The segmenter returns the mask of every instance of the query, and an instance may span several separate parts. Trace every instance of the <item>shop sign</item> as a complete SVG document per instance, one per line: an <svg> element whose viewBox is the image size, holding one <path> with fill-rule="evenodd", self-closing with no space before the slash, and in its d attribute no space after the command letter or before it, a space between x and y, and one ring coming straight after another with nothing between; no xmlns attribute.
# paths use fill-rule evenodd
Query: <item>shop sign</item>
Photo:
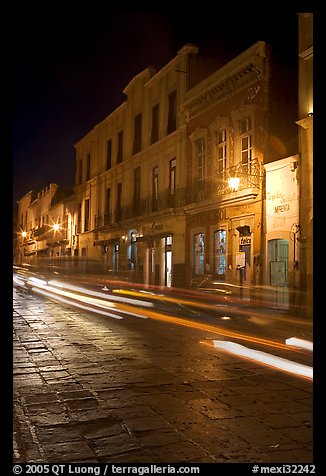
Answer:
<svg viewBox="0 0 326 476"><path fill-rule="evenodd" d="M251 237L245 236L240 236L239 239L239 245L251 245Z"/></svg>
<svg viewBox="0 0 326 476"><path fill-rule="evenodd" d="M290 157L265 165L266 171L266 229L267 233L276 230L280 230L289 231L294 223L298 222L299 216L299 187L297 177L297 173L291 166L295 157Z"/></svg>
<svg viewBox="0 0 326 476"><path fill-rule="evenodd" d="M236 252L236 269L245 268L245 252Z"/></svg>

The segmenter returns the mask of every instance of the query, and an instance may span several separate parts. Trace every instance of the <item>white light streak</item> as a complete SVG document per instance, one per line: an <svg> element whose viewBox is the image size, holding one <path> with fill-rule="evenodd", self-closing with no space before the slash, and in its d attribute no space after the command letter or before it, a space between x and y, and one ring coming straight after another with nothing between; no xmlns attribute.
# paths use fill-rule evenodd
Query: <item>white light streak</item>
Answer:
<svg viewBox="0 0 326 476"><path fill-rule="evenodd" d="M71 300L63 298L59 296L38 288L32 288L32 291L38 293L59 301L88 311L93 312L117 319L123 319L123 317L118 315L106 312L95 308L71 301Z"/></svg>
<svg viewBox="0 0 326 476"><path fill-rule="evenodd" d="M24 279L23 279L16 275L13 275L13 280L17 285L25 287L25 283Z"/></svg>
<svg viewBox="0 0 326 476"><path fill-rule="evenodd" d="M111 301L122 302L130 304L135 305L146 307L154 307L153 303L145 301L135 299L131 298L127 298L120 296L115 296L109 295L109 296L105 293L103 293L96 291L89 290L85 288L79 286L73 285L55 280L52 280L48 283L56 287L73 290L88 295L97 297L102 298L107 301L109 300Z"/></svg>
<svg viewBox="0 0 326 476"><path fill-rule="evenodd" d="M313 368L305 365L301 364L276 356L263 352L254 350L246 347L240 344L228 341L213 340L214 346L215 347L228 351L234 354L249 358L269 365L295 374L313 379Z"/></svg>
<svg viewBox="0 0 326 476"><path fill-rule="evenodd" d="M29 277L27 283L29 284L36 285L45 286L47 285L47 281L44 280L39 278L33 277Z"/></svg>
<svg viewBox="0 0 326 476"><path fill-rule="evenodd" d="M308 350L312 352L313 350L313 342L312 342L294 337L293 337L286 339L285 342L288 345L297 347L302 348Z"/></svg>
<svg viewBox="0 0 326 476"><path fill-rule="evenodd" d="M73 293L50 285L45 285L37 281L32 289L32 290L53 298L65 303L73 305L86 310L102 314L111 317L118 319L123 319L123 317L118 315L106 312L101 311L97 308L107 309L108 308L114 308L117 306L115 304L110 302L107 300L100 299L78 294ZM147 316L119 309L118 312L131 316L147 319ZM60 283L61 288L66 285ZM102 293L94 293L101 296L102 296ZM75 286L67 286L73 288L78 288ZM89 306L84 305L88 302ZM74 302L79 300L79 303ZM83 289L82 287L77 289Z"/></svg>

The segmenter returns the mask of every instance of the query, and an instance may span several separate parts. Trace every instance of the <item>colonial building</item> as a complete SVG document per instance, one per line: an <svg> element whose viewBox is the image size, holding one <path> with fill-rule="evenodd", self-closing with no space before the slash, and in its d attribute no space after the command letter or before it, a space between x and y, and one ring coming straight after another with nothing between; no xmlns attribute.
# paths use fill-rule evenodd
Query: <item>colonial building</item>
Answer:
<svg viewBox="0 0 326 476"><path fill-rule="evenodd" d="M60 191L57 184L52 183L39 192L30 191L23 196L18 202L18 221L19 229L17 234L15 263L22 263L39 264L42 260L42 258L47 259L71 255L71 250L73 242L74 197L73 192Z"/></svg>
<svg viewBox="0 0 326 476"><path fill-rule="evenodd" d="M271 300L273 304L286 308L299 305L300 285L300 275L299 271L300 249L298 238L300 229L299 220L299 156L295 155L269 163L264 166L266 173L266 187L264 212L264 241L265 247L264 254L265 258L264 267L265 298Z"/></svg>
<svg viewBox="0 0 326 476"><path fill-rule="evenodd" d="M149 67L133 78L123 91L126 96L125 102L75 144L76 154L76 183L75 190L77 219L75 253L97 259L105 264L105 270L108 275L120 276L147 284L184 286L184 244L185 216L184 212L187 162L186 145L186 119L181 110L186 91L217 68L215 60L198 57L198 48L192 45L185 45L172 60L159 71Z"/></svg>
<svg viewBox="0 0 326 476"><path fill-rule="evenodd" d="M74 195L59 197L55 183L37 195L30 192L19 201L20 230L27 230L27 236L20 236L20 258L31 256L54 258L69 255L97 261L107 275L151 285L184 287L209 278L238 286L247 296L261 285L273 286L298 284L297 276L299 249L298 186L297 107L296 83L283 70L266 43L259 41L222 67L216 60L199 56L197 47L190 44L184 46L170 62L158 71L150 67L137 74L123 90L127 99L107 117L76 143L76 171ZM281 270L285 273L281 283Z"/></svg>
<svg viewBox="0 0 326 476"><path fill-rule="evenodd" d="M185 248L186 284L211 277L217 280L240 285L242 290L250 290L251 286L263 283L264 276L263 269L265 260L264 203L264 191L265 181L263 164L283 157L287 153L296 152L296 145L294 123L295 111L292 111L292 123L288 122L289 106L281 100L289 87L284 80L278 85L276 79L280 70L265 42L258 42L187 92L183 106L184 114L187 120L187 191Z"/></svg>

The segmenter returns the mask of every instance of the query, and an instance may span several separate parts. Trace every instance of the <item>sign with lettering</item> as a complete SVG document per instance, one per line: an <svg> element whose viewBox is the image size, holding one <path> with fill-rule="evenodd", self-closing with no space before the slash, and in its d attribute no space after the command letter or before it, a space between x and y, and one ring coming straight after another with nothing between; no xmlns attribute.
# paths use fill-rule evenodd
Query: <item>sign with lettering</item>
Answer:
<svg viewBox="0 0 326 476"><path fill-rule="evenodd" d="M266 228L267 233L274 231L290 231L293 224L299 222L299 187L297 178L298 168L293 168L292 163L297 160L296 156L291 156L265 165L266 173Z"/></svg>
<svg viewBox="0 0 326 476"><path fill-rule="evenodd" d="M245 252L236 252L236 269L245 268Z"/></svg>
<svg viewBox="0 0 326 476"><path fill-rule="evenodd" d="M239 245L251 245L251 237L249 236L240 236L239 239Z"/></svg>

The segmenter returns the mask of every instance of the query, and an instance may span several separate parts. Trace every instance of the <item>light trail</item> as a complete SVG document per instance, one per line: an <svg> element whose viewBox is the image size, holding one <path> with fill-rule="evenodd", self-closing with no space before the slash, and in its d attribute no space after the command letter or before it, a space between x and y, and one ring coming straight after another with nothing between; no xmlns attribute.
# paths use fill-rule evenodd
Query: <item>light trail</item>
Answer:
<svg viewBox="0 0 326 476"><path fill-rule="evenodd" d="M65 303L80 307L89 311L95 312L109 316L118 319L122 319L123 317L116 314L100 311L98 308L105 309L111 308L109 309L115 308L117 312L138 317L145 319L148 317L134 312L133 313L133 309L124 310L116 308L116 304L110 302L106 300L90 297L86 295L77 294L72 292L66 291L62 289L40 283L36 283L32 290L53 298ZM90 305L85 307L85 304L79 304L81 303L87 303Z"/></svg>
<svg viewBox="0 0 326 476"><path fill-rule="evenodd" d="M98 313L106 316L115 318L116 319L123 319L123 317L116 314L109 313L98 309L95 310L94 307L87 306L80 303L72 302L71 300L63 298L59 296L53 296L53 293L45 291L44 289L36 288L32 288L33 291L37 293L57 300L63 303L75 306L76 307L89 311Z"/></svg>
<svg viewBox="0 0 326 476"><path fill-rule="evenodd" d="M213 340L214 347L227 351L233 354L248 358L251 360L257 361L264 364L304 377L311 379L313 379L313 369L312 367L295 362L276 356L269 354L265 352L254 350L234 342Z"/></svg>
<svg viewBox="0 0 326 476"><path fill-rule="evenodd" d="M111 301L123 302L145 307L154 307L153 303L146 301L128 298L125 298L121 296L114 296L103 293L96 291L89 290L85 288L67 283L55 280L49 280L49 284L56 287L68 289L85 294L102 298L107 299Z"/></svg>
<svg viewBox="0 0 326 476"><path fill-rule="evenodd" d="M133 306L124 302L111 303L107 299L100 299L96 297L90 297L88 294L104 296L103 294L77 287L78 294L61 289L65 284L60 283L60 287L56 287L35 282L33 288L34 291L42 290L44 295L58 299L68 304L75 305L77 300L80 308L81 302L90 304L85 309L92 312L102 313L99 309L115 308L116 313L117 312L142 318L149 318L198 330L218 334L230 338L244 341L281 350L302 353L304 349L296 348L291 348L286 344L246 334L224 329L225 328L215 325L211 325L196 321L190 321L186 319L170 315L168 316L157 311L148 309L144 309L142 314L134 313ZM110 313L111 317L122 319L122 317L115 314ZM132 291L127 291L129 295L139 294ZM161 297L155 296L150 297L156 299L161 299ZM175 301L175 298L167 298L171 301ZM76 287L67 285L72 289ZM133 298L127 301L132 302ZM118 292L122 290L114 290Z"/></svg>
<svg viewBox="0 0 326 476"><path fill-rule="evenodd" d="M260 316L263 314L259 311L251 309L253 308L242 310L230 304L221 304L214 301L214 304L210 304L192 300L184 299L179 297L177 298L160 294L151 293L147 292L147 294L151 294L150 298L154 300L169 302L176 304L182 304L188 306L196 307L202 309L206 309L214 311L218 310L221 306L225 307L228 306L229 311L233 309L235 313L248 317L251 316ZM134 291L122 289L112 289L112 293L120 294L124 294L137 297L143 296L144 293L140 291ZM300 320L293 318L278 316L273 315L273 319L281 320L293 323L299 323L305 325L310 325L309 321ZM208 298L208 296L202 296L199 298L203 299Z"/></svg>
<svg viewBox="0 0 326 476"><path fill-rule="evenodd" d="M302 348L308 350L312 352L313 350L313 342L312 342L294 337L293 337L286 339L285 342L288 345L297 347Z"/></svg>

